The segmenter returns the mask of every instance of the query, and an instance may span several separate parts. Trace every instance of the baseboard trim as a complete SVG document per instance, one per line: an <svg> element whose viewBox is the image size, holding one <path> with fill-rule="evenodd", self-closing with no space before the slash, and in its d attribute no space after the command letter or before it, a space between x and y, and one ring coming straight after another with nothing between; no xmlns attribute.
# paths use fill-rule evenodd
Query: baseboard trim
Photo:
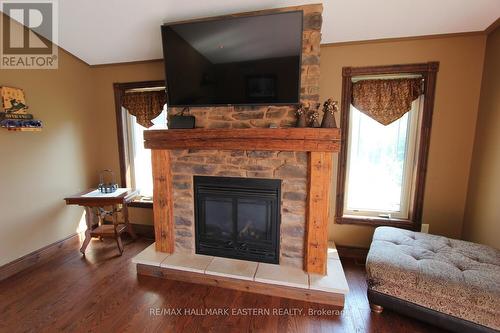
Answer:
<svg viewBox="0 0 500 333"><path fill-rule="evenodd" d="M38 264L47 262L65 248L74 247L76 243L80 242L77 232L65 238L48 245L19 258L0 267L0 281L1 281Z"/></svg>
<svg viewBox="0 0 500 333"><path fill-rule="evenodd" d="M337 245L336 247L338 254L341 259L348 259L346 258L353 259L362 261L366 261L366 259L369 249L365 248L358 247L344 246L339 246Z"/></svg>

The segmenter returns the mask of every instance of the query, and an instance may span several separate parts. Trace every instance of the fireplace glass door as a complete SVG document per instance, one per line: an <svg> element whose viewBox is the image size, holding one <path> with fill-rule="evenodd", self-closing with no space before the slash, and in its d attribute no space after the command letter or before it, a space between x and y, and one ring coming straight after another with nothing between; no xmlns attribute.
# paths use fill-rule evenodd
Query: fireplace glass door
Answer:
<svg viewBox="0 0 500 333"><path fill-rule="evenodd" d="M221 177L208 177L194 176L195 192L196 252L202 254L272 263L279 263L279 238L281 181L274 179L264 179Z"/></svg>

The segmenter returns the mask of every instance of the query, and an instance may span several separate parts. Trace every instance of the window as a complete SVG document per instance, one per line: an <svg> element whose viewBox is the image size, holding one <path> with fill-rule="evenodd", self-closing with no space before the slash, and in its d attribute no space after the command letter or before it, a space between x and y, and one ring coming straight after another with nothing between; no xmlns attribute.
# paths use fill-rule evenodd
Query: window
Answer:
<svg viewBox="0 0 500 333"><path fill-rule="evenodd" d="M346 193L344 213L350 215L408 219L412 183L411 179L414 172L414 160L416 152L416 145L417 127L421 104L420 98L413 102L412 110L407 113L400 119L386 126L379 123L356 109L351 104L348 146L346 177Z"/></svg>
<svg viewBox="0 0 500 333"><path fill-rule="evenodd" d="M130 185L126 185L138 190L141 197L146 200L151 201L153 194L152 167L151 164L151 150L144 148L144 142L143 131L148 129L165 128L167 123L166 118L166 107L164 107L162 113L151 121L155 124L149 128L144 127L137 123L136 117L124 110L126 122L128 152L128 163L130 170Z"/></svg>
<svg viewBox="0 0 500 333"><path fill-rule="evenodd" d="M355 68L348 67L343 70L343 96L341 119L342 141L337 180L336 223L343 223L399 226L416 230L420 228L425 178L425 172L432 114L435 80L438 63L428 63L426 64ZM352 83L374 75L382 79L387 75L401 77L421 77L425 84L423 94L413 101L410 110L400 118L387 125L383 125L357 109L352 104Z"/></svg>
<svg viewBox="0 0 500 333"><path fill-rule="evenodd" d="M153 192L151 162L151 154L150 150L144 148L143 131L147 129L166 128L166 104L163 108L163 111L151 121L154 125L148 128L141 125L137 118L126 109L122 107L125 94L129 92L137 92L158 91L164 89L164 81L145 81L143 82L119 83L114 83L115 107L119 148L120 170L120 178L121 186L133 188L138 190L140 194L140 199L129 204L131 206L146 207L147 208L152 207L152 198Z"/></svg>

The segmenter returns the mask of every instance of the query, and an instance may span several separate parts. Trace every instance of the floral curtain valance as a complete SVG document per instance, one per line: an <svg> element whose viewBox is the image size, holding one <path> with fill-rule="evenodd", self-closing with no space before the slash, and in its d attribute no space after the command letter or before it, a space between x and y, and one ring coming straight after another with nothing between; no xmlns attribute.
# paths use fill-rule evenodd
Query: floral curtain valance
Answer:
<svg viewBox="0 0 500 333"><path fill-rule="evenodd" d="M125 93L123 99L122 106L127 109L129 113L135 116L137 123L144 127L148 128L153 125L152 120L157 117L161 113L166 102L166 95L165 91L145 91L141 92L133 92Z"/></svg>
<svg viewBox="0 0 500 333"><path fill-rule="evenodd" d="M422 78L403 78L401 79L377 79L361 80L353 83L352 90L352 103L355 108L369 116L383 125L387 125L401 118L406 112L410 111L412 102L416 99L423 93L422 86Z"/></svg>

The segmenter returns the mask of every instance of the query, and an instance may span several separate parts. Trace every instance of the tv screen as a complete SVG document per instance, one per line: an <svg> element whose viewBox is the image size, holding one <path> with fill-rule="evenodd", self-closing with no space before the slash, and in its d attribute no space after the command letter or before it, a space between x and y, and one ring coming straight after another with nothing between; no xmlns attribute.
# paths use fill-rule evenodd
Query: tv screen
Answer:
<svg viewBox="0 0 500 333"><path fill-rule="evenodd" d="M168 102L169 106L251 105L256 104L299 104L302 42L302 11L289 12L255 16L233 17L174 24L166 24L162 26L162 33Z"/></svg>

